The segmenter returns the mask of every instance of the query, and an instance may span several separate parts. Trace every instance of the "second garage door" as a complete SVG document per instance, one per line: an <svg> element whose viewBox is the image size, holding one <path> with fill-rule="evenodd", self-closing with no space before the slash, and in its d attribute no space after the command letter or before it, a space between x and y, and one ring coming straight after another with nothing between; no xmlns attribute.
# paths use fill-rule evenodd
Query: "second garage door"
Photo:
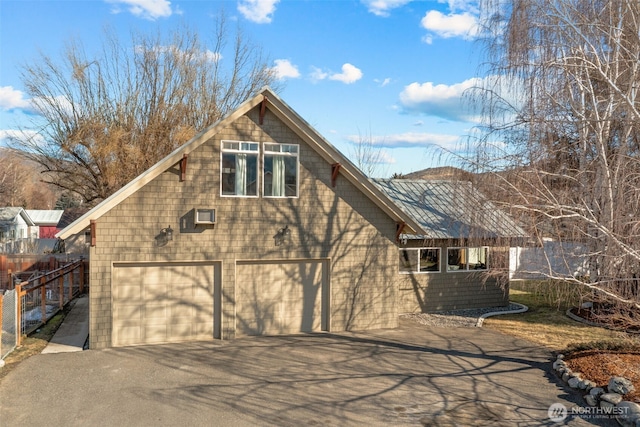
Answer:
<svg viewBox="0 0 640 427"><path fill-rule="evenodd" d="M185 341L199 339L212 339L214 334L214 284L219 270L217 264L165 262L161 263L119 263L114 265L112 277L113 311L113 346Z"/></svg>
<svg viewBox="0 0 640 427"><path fill-rule="evenodd" d="M326 261L305 261L291 262L238 262L236 266L236 334L240 336L245 335L268 335L291 334L303 332L316 332L328 329L328 298L323 296L328 293Z"/></svg>

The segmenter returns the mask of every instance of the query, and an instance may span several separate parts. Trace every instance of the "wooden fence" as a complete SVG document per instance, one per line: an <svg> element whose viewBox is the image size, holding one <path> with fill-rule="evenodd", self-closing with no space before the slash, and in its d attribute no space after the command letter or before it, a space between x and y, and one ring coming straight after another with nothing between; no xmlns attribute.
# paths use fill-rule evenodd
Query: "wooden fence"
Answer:
<svg viewBox="0 0 640 427"><path fill-rule="evenodd" d="M85 273L87 269L85 260L79 260L16 285L18 322L20 332L18 336L18 346L23 337L39 327L52 317L76 296L85 292L86 282Z"/></svg>
<svg viewBox="0 0 640 427"><path fill-rule="evenodd" d="M0 290L7 290L14 289L15 282L13 279L16 274L24 272L30 272L34 273L41 272L52 271L69 262L69 256L65 254L49 255L17 254L0 254Z"/></svg>

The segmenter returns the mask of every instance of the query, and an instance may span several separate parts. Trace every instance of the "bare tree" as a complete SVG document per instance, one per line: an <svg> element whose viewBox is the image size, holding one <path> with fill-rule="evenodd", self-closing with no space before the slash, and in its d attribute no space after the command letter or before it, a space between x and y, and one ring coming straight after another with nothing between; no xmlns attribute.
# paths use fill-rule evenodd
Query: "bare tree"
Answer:
<svg viewBox="0 0 640 427"><path fill-rule="evenodd" d="M9 149L0 148L0 207L9 206L15 206L24 207L28 209L51 209L55 196L49 187L42 184L39 180L39 175L35 166L21 157L19 152Z"/></svg>
<svg viewBox="0 0 640 427"><path fill-rule="evenodd" d="M586 273L567 279L588 289L615 306L637 311L640 307L640 210L640 4L635 0L598 0L587 2L579 0L482 0L481 9L488 12L485 18L488 76L485 87L475 93L484 110L484 142L478 146L473 161L478 161L492 175L493 195L502 195L502 201L522 219L528 221L529 228L540 241L544 238L583 243ZM555 272L549 268L548 277L556 277Z"/></svg>
<svg viewBox="0 0 640 427"><path fill-rule="evenodd" d="M385 158L384 152L380 145L376 144L375 138L372 134L371 129L369 129L369 133L363 136L359 131L358 140L354 141L349 151L349 157L353 160L355 164L366 176L370 178L377 174L381 166L384 162Z"/></svg>
<svg viewBox="0 0 640 427"><path fill-rule="evenodd" d="M259 48L247 41L240 29L231 37L223 15L217 23L211 44L203 43L199 35L187 28L175 29L169 36L133 34L129 43L125 43L112 32L106 30L101 52L89 56L79 41L70 42L59 60L43 54L32 64L24 66L22 76L25 87L39 116L33 121L39 133L31 137L13 141L15 146L22 149L29 158L42 165L46 182L78 194L90 205L107 197L169 153L254 94L265 85L274 83L274 76Z"/></svg>

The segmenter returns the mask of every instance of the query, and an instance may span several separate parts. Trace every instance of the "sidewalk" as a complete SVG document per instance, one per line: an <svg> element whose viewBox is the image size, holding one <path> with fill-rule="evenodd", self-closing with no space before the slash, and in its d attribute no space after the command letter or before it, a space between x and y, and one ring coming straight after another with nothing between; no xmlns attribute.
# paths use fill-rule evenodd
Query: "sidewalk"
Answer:
<svg viewBox="0 0 640 427"><path fill-rule="evenodd" d="M42 352L42 354L73 352L82 351L89 334L89 300L87 296L83 295L75 300L74 304L46 348Z"/></svg>

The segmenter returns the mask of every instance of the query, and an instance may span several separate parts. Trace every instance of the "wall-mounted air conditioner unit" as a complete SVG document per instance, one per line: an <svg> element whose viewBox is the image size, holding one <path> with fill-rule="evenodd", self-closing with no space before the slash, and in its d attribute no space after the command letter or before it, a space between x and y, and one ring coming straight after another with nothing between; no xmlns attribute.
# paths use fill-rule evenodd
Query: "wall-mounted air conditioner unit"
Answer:
<svg viewBox="0 0 640 427"><path fill-rule="evenodd" d="M195 224L216 224L216 213L215 209L211 208L196 208L195 211Z"/></svg>

